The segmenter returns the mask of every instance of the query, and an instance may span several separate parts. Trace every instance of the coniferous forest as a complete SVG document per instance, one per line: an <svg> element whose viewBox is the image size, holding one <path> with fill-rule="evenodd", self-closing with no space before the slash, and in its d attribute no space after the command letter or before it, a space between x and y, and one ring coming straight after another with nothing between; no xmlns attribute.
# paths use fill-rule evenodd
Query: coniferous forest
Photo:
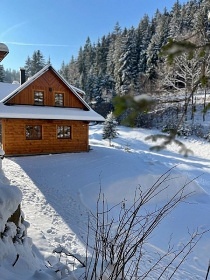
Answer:
<svg viewBox="0 0 210 280"><path fill-rule="evenodd" d="M72 84L83 89L86 93L87 102L93 101L108 100L117 95L123 96L129 93L136 95L143 93L159 93L163 84L170 87L172 82L169 76L168 64L165 58L160 55L161 49L168 41L171 38L178 40L191 37L194 40L202 42L205 36L209 36L210 28L207 17L210 6L209 1L203 0L192 0L182 5L177 0L174 4L170 12L165 9L163 13L157 10L155 14L151 19L147 14L141 19L138 26L122 30L118 23L112 33L105 35L97 42L92 43L89 37L87 39L85 45L80 48L77 58L72 57L69 63L63 63L59 72ZM183 57L177 63L180 67L184 64L193 63L194 72L196 72L196 63L188 60ZM179 76L180 80L175 83L183 87L187 86L183 78ZM201 37L200 29L204 31ZM209 56L206 62L209 63Z"/></svg>
<svg viewBox="0 0 210 280"><path fill-rule="evenodd" d="M200 53L189 59L189 54L183 53L173 61L173 65L169 64L167 58L161 54L162 47L166 45L170 38L174 40L187 40L200 45L209 41L210 33L210 24L208 18L208 11L210 11L210 4L209 0L191 0L184 4L180 4L177 0L170 11L165 9L163 12L157 11L151 18L145 14L136 27L122 29L117 22L114 28L113 32L105 35L96 42L91 42L90 38L88 37L83 47L78 50L78 56L70 58L70 62L63 62L58 72L71 84L86 91L86 101L99 111L102 115L106 116L112 105L112 100L114 96L119 96L147 94L159 96L164 92L168 92L177 93L181 90L190 91L197 77L201 72ZM34 52L32 59L28 56L25 65L28 75L35 71L34 66L38 58L38 69L46 63L40 51ZM209 55L206 51L205 56L206 72L210 72L209 65Z"/></svg>

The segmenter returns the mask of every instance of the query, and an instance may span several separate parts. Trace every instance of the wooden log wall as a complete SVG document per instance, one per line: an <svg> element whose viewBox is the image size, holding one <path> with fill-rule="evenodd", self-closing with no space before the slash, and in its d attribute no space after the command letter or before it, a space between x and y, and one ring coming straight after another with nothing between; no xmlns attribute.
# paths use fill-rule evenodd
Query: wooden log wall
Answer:
<svg viewBox="0 0 210 280"><path fill-rule="evenodd" d="M20 119L3 119L2 122L2 147L5 152L5 156L16 155L23 155L44 154L55 153L78 152L89 151L88 134L88 122L79 121L57 120L42 120ZM42 125L42 140L27 140L25 130L27 125ZM71 139L57 139L57 126L71 126Z"/></svg>

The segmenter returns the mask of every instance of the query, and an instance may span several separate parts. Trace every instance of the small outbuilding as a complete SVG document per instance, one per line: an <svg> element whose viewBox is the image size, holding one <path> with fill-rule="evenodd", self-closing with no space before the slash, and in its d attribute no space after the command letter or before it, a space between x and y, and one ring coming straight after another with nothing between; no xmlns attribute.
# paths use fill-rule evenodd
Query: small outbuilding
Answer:
<svg viewBox="0 0 210 280"><path fill-rule="evenodd" d="M21 84L14 84L0 83L0 108L1 130L1 138L2 148L5 152L5 156L24 155L33 155L55 153L78 152L87 152L89 149L89 122L103 122L104 118L93 110L83 99L84 92L68 83L51 65L47 65L31 78L25 81L25 73L23 69L21 71Z"/></svg>
<svg viewBox="0 0 210 280"><path fill-rule="evenodd" d="M5 44L1 43L0 44L0 63L2 61L9 52L9 49L8 48Z"/></svg>

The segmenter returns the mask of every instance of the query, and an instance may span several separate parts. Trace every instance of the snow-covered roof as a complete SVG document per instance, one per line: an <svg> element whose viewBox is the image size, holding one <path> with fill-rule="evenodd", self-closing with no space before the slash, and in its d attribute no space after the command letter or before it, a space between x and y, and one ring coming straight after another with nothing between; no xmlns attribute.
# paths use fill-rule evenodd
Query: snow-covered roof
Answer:
<svg viewBox="0 0 210 280"><path fill-rule="evenodd" d="M12 92L16 90L20 85L19 83L14 83L16 84L10 83L8 83L0 82L0 101L10 94Z"/></svg>
<svg viewBox="0 0 210 280"><path fill-rule="evenodd" d="M3 43L0 43L0 51L9 52L9 50L7 46Z"/></svg>
<svg viewBox="0 0 210 280"><path fill-rule="evenodd" d="M82 90L74 86L70 85L72 89L73 88L77 93L79 93L83 95L85 95L85 92Z"/></svg>
<svg viewBox="0 0 210 280"><path fill-rule="evenodd" d="M42 119L65 120L71 120L94 121L104 121L104 118L93 110L92 109L86 110L84 110L77 108L58 107L42 106L19 105L13 105L9 106L5 105L2 103L0 103L0 118L7 118L30 119Z"/></svg>

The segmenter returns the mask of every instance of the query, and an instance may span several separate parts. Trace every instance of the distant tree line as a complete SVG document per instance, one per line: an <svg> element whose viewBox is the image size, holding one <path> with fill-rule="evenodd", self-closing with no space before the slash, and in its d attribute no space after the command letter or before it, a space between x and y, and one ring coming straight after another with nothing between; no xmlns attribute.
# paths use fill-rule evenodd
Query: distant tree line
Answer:
<svg viewBox="0 0 210 280"><path fill-rule="evenodd" d="M4 65L0 65L0 82L6 82L11 83L15 81L19 81L19 72L15 70L10 69L6 69L6 71L3 66Z"/></svg>

